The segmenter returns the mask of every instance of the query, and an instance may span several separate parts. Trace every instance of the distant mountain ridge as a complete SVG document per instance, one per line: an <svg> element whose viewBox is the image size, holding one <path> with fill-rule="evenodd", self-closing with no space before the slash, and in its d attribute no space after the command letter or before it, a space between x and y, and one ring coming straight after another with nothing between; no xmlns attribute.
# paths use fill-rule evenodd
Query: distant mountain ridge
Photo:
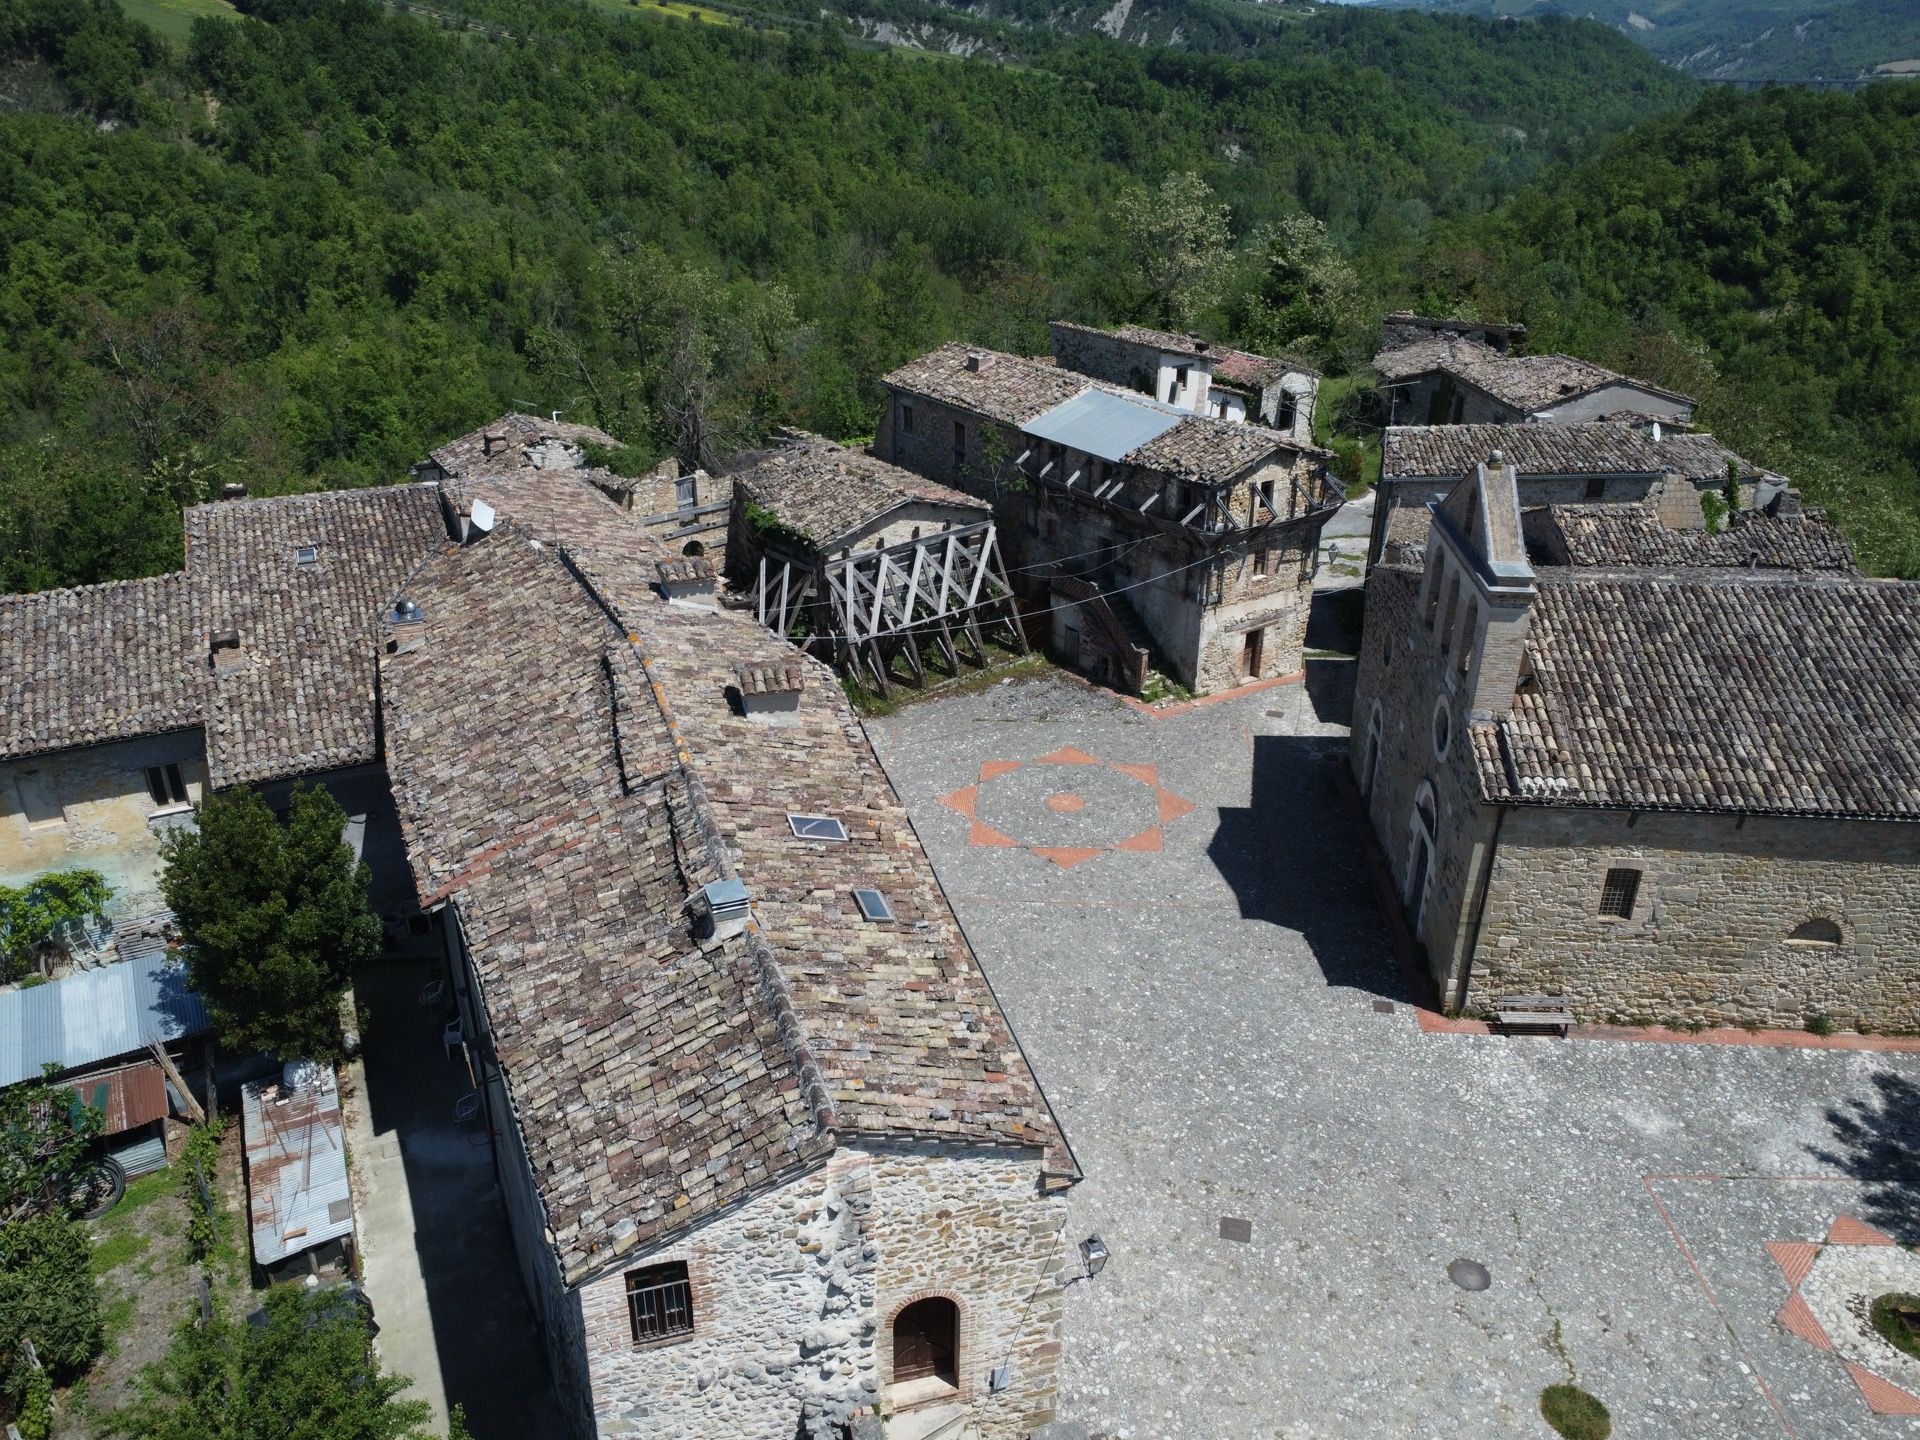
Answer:
<svg viewBox="0 0 1920 1440"><path fill-rule="evenodd" d="M1588 17L1616 29L1678 69L1711 80L1848 81L1911 75L1920 80L1920 5L1913 0L1406 0L1367 0L1382 7L1419 9L1430 13L1521 17L1560 14Z"/></svg>

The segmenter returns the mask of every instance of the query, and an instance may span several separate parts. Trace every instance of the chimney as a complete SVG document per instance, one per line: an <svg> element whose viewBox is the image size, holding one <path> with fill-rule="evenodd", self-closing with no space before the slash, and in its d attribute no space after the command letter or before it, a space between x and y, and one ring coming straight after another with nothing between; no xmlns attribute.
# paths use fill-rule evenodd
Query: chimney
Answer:
<svg viewBox="0 0 1920 1440"><path fill-rule="evenodd" d="M744 716L755 723L779 726L798 725L801 694L804 684L804 668L796 659L779 662L741 666L736 669L736 680Z"/></svg>
<svg viewBox="0 0 1920 1440"><path fill-rule="evenodd" d="M242 482L229 482L222 485L220 494L223 500L231 500L247 498L248 494L248 487Z"/></svg>
<svg viewBox="0 0 1920 1440"><path fill-rule="evenodd" d="M736 878L716 881L703 886L688 897L684 907L690 919L695 938L703 942L724 940L744 931L750 917L750 896L743 882Z"/></svg>
<svg viewBox="0 0 1920 1440"><path fill-rule="evenodd" d="M383 615L383 621L389 632L385 648L388 654L406 654L423 648L425 643L425 614L418 604L404 596L397 599L392 608Z"/></svg>
<svg viewBox="0 0 1920 1440"><path fill-rule="evenodd" d="M238 631L230 628L213 632L210 638L210 661L212 669L218 674L237 668L243 660Z"/></svg>
<svg viewBox="0 0 1920 1440"><path fill-rule="evenodd" d="M976 350L969 350L966 354L965 364L968 371L973 372L980 372L987 368L989 357L983 352Z"/></svg>
<svg viewBox="0 0 1920 1440"><path fill-rule="evenodd" d="M701 554L658 561L659 589L668 603L707 609L715 609L716 573L711 562Z"/></svg>
<svg viewBox="0 0 1920 1440"><path fill-rule="evenodd" d="M496 447L503 449L507 447L509 437L504 434L483 433L483 456L492 456L495 452Z"/></svg>

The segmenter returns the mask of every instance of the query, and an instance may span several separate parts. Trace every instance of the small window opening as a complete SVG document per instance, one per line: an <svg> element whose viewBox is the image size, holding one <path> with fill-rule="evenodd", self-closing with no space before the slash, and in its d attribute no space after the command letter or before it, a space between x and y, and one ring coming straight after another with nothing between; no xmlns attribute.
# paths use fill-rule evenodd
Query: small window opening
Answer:
<svg viewBox="0 0 1920 1440"><path fill-rule="evenodd" d="M1604 476L1591 476L1585 483L1585 501L1592 502L1603 500L1606 492L1606 481Z"/></svg>
<svg viewBox="0 0 1920 1440"><path fill-rule="evenodd" d="M864 918L871 922L891 922L895 917L887 900L883 893L875 889L855 889L853 894Z"/></svg>
<svg viewBox="0 0 1920 1440"><path fill-rule="evenodd" d="M185 804L188 797L183 775L177 762L157 767L150 767L145 770L145 776L151 797L155 804L163 806Z"/></svg>
<svg viewBox="0 0 1920 1440"><path fill-rule="evenodd" d="M1803 922L1790 933L1788 939L1794 943L1837 946L1843 942L1843 935L1838 923L1825 917L1813 917Z"/></svg>
<svg viewBox="0 0 1920 1440"><path fill-rule="evenodd" d="M706 546L699 540L690 540L683 546L681 554L685 557L700 557L704 555Z"/></svg>
<svg viewBox="0 0 1920 1440"><path fill-rule="evenodd" d="M914 430L914 411L911 405L903 404L901 408L901 426L903 433L911 434Z"/></svg>
<svg viewBox="0 0 1920 1440"><path fill-rule="evenodd" d="M787 818L795 838L844 842L848 839L848 834L842 822L835 817L788 813Z"/></svg>
<svg viewBox="0 0 1920 1440"><path fill-rule="evenodd" d="M694 1322L689 1274L686 1262L672 1262L629 1272L626 1276L626 1293L635 1345L644 1344L694 1332Z"/></svg>
<svg viewBox="0 0 1920 1440"><path fill-rule="evenodd" d="M317 567L318 551L317 544L299 545L296 549L296 565L302 569L311 569Z"/></svg>
<svg viewBox="0 0 1920 1440"><path fill-rule="evenodd" d="M1630 919L1634 911L1641 874L1640 870L1629 868L1608 868L1603 883L1599 913L1613 918Z"/></svg>

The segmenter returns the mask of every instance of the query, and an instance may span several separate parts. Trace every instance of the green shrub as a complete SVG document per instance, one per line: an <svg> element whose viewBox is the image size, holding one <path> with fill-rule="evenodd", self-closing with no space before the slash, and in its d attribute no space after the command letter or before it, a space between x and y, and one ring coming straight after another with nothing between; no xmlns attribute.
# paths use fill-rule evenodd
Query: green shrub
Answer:
<svg viewBox="0 0 1920 1440"><path fill-rule="evenodd" d="M1573 1384L1557 1384L1545 1388L1540 1395L1540 1410L1543 1417L1556 1433L1568 1440L1606 1440L1611 1434L1611 1418L1607 1409L1598 1399Z"/></svg>
<svg viewBox="0 0 1920 1440"><path fill-rule="evenodd" d="M1804 1028L1811 1034L1824 1037L1834 1034L1837 1028L1835 1021L1822 1011L1807 1015Z"/></svg>
<svg viewBox="0 0 1920 1440"><path fill-rule="evenodd" d="M1875 1331L1904 1354L1920 1359L1920 1295L1904 1293L1889 1293L1877 1297L1871 1304L1869 1318Z"/></svg>
<svg viewBox="0 0 1920 1440"><path fill-rule="evenodd" d="M91 1240L83 1226L56 1212L0 1225L0 1390L17 1402L29 1393L35 1373L23 1358L22 1341L30 1341L51 1382L68 1383L83 1373L103 1347L104 1333L91 1266Z"/></svg>

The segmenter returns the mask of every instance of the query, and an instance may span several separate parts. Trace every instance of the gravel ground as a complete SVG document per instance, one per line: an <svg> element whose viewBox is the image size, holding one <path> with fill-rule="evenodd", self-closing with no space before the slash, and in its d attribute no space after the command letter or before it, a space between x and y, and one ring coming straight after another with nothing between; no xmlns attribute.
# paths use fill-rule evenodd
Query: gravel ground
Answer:
<svg viewBox="0 0 1920 1440"><path fill-rule="evenodd" d="M1915 1058L1841 1053L1421 1034L1405 1002L1366 883L1361 850L1329 775L1344 747L1347 666L1319 661L1307 681L1156 720L1080 683L1050 676L907 708L868 727L1086 1170L1073 1202L1075 1234L1101 1233L1115 1256L1101 1276L1072 1286L1061 1416L1120 1437L1545 1437L1538 1392L1571 1376L1610 1405L1622 1439L1920 1434L1920 1420L1873 1418L1836 1356L1790 1334L1773 1319L1790 1292L1765 1242L1823 1237L1835 1216L1849 1213L1909 1241L1920 1237L1914 1185ZM1159 785L1197 807L1162 826L1163 849L1112 850L1138 828L1140 798L1104 766L1026 764L982 783L983 761L1032 761L1067 745L1105 762L1153 766ZM970 820L941 799L978 783L976 813L1023 846L1108 847L1068 869L1028 848L970 843ZM1476 1294L1449 1283L1449 1262L1482 1261L1493 1283ZM1250 1221L1250 1242L1221 1238L1222 1218ZM1080 795L1077 810L1047 805L1048 793Z"/></svg>

